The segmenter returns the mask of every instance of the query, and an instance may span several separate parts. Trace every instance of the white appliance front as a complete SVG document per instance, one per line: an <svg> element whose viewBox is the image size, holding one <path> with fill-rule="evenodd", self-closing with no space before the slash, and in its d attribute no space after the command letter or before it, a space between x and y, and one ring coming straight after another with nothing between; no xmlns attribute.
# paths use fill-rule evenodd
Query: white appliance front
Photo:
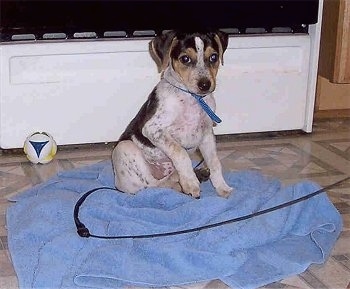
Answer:
<svg viewBox="0 0 350 289"><path fill-rule="evenodd" d="M117 40L75 41L19 43L5 43L0 45L0 67L1 71L0 90L0 148L20 148L29 134L38 131L44 131L50 133L59 145L88 143L111 142L116 141L126 126L134 116L160 78L155 65L148 52L148 39L125 39ZM308 104L313 104L314 96L308 93L310 62L310 36L306 34L294 35L235 36L230 38L228 48L224 56L224 64L219 70L216 93L217 113L224 122L215 127L215 134L223 134L302 129L309 127L312 118L308 117Z"/></svg>

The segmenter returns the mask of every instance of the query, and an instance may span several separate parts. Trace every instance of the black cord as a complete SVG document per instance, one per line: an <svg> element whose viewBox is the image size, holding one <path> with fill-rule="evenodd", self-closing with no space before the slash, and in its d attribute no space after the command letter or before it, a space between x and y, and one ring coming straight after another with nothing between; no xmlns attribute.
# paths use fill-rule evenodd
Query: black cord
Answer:
<svg viewBox="0 0 350 289"><path fill-rule="evenodd" d="M82 237L90 237L91 235L86 227L79 219L79 211L80 207L86 199L87 197L93 193L98 190L107 189L112 190L116 190L115 188L105 187L99 187L94 189L93 189L85 193L84 194L77 202L74 208L74 220L77 230L78 235Z"/></svg>
<svg viewBox="0 0 350 289"><path fill-rule="evenodd" d="M194 167L194 170L198 168L204 161L204 158L202 158L198 164Z"/></svg>
<svg viewBox="0 0 350 289"><path fill-rule="evenodd" d="M293 205L311 198L339 185L344 182L350 179L350 177L347 177L339 181L316 191L294 200L289 201L264 210L249 214L239 217L215 223L193 228L184 230L161 233L138 235L111 236L105 236L90 234L88 229L79 219L79 209L81 205L89 195L98 190L104 189L117 190L109 187L102 187L93 189L84 194L77 202L74 209L74 220L77 228L77 232L79 236L87 238L89 237L103 239L143 239L150 238L163 237L184 234L195 232L224 225L245 220L281 209Z"/></svg>

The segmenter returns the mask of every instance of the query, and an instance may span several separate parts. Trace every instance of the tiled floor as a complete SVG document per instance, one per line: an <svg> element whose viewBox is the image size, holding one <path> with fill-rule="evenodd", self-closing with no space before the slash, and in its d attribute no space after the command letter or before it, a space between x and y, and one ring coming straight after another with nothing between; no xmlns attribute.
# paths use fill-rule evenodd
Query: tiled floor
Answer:
<svg viewBox="0 0 350 289"><path fill-rule="evenodd" d="M294 133L290 134L268 134L222 137L218 141L218 150L225 170L257 169L268 175L277 176L287 184L304 179L311 179L324 186L330 184L350 175L350 118L345 118L332 121L322 119L315 122L313 134ZM74 147L60 147L57 155L54 161L46 165L33 165L28 162L20 151L14 152L0 152L0 288L18 288L15 272L12 266L7 246L7 233L5 225L6 208L10 205L6 198L47 179L60 171L98 162L110 158L112 145L83 145ZM344 228L329 260L322 266L312 266L302 274L265 286L265 288L337 288L341 289L350 288L350 181L328 192L329 196L343 216ZM213 281L205 284L193 284L187 288L228 288L221 281Z"/></svg>

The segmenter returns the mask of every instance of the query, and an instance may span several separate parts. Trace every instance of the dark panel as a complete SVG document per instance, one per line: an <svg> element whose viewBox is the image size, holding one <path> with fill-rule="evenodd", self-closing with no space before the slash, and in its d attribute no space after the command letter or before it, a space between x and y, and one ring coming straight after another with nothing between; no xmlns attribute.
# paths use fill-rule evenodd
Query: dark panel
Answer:
<svg viewBox="0 0 350 289"><path fill-rule="evenodd" d="M296 27L306 24L313 24L317 22L318 0L249 0L215 1L188 1L184 0L172 1L165 0L141 1L127 0L92 1L87 0L75 1L61 0L57 1L45 0L40 1L20 0L0 0L1 10L0 25L3 40L6 35L13 33L33 33L37 35L47 32L65 32L70 37L74 32L89 31L95 31L100 36L105 31L114 30L122 30L131 34L135 30L153 30L157 32L169 29L204 28L238 28L243 31L246 27L264 27L268 29L281 26Z"/></svg>

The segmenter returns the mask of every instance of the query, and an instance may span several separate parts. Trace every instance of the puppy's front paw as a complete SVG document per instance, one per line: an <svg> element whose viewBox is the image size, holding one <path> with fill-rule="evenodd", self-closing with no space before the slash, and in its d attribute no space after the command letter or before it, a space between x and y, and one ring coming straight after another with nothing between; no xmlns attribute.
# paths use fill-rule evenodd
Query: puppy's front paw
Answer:
<svg viewBox="0 0 350 289"><path fill-rule="evenodd" d="M232 192L233 190L233 188L228 186L228 185L224 184L226 185L221 186L216 189L219 196L226 198L228 198Z"/></svg>
<svg viewBox="0 0 350 289"><path fill-rule="evenodd" d="M185 194L192 196L194 198L199 199L200 197L200 189L198 180L194 181L188 180L181 182L182 190Z"/></svg>

